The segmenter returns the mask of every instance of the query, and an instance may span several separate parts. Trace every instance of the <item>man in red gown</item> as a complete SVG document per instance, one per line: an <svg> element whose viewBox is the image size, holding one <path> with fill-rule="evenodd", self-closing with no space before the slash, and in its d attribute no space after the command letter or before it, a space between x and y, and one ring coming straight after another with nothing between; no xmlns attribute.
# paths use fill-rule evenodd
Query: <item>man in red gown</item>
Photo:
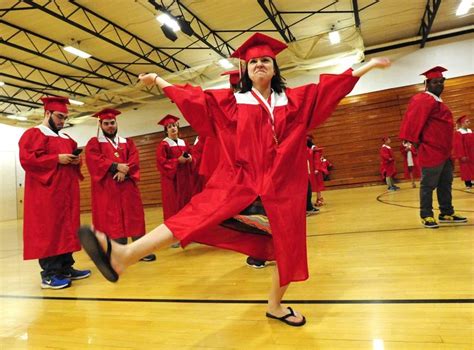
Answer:
<svg viewBox="0 0 474 350"><path fill-rule="evenodd" d="M59 289L69 287L72 280L82 279L90 276L90 270L77 270L73 268L74 261L72 253L80 250L80 245L76 234L80 224L79 197L79 180L83 179L80 170L80 159L76 151L77 143L65 133L60 132L68 117L68 108L69 100L64 97L43 97L44 111L44 119L41 125L28 129L19 140L20 161L25 173L24 216L23 234L24 250L24 259L38 259L41 267L41 288Z"/></svg>
<svg viewBox="0 0 474 350"><path fill-rule="evenodd" d="M179 127L179 118L168 114L157 123L163 126L165 130L166 137L157 145L156 155L157 167L161 174L161 186L163 213L164 221L175 214L189 202L193 194L195 180L193 175L194 169L193 159L190 153L190 148L185 141L178 137Z"/></svg>
<svg viewBox="0 0 474 350"><path fill-rule="evenodd" d="M465 115L457 119L458 128L454 136L454 157L459 160L461 178L465 183L466 189L472 189L472 181L474 178L474 134L470 128L470 119Z"/></svg>
<svg viewBox="0 0 474 350"><path fill-rule="evenodd" d="M438 228L439 226L434 217L432 202L433 192L436 188L440 211L438 219L442 223L462 223L467 222L466 218L456 214L452 205L453 164L451 158L453 135L453 120L452 113L439 96L443 93L445 79L442 73L447 69L437 66L421 74L426 76L425 86L427 91L414 95L410 101L404 118L401 125L400 139L415 145L418 149L418 158L422 173L420 188L420 217L425 228Z"/></svg>
<svg viewBox="0 0 474 350"><path fill-rule="evenodd" d="M126 244L129 236L136 240L145 234L144 210L138 185L140 179L139 156L137 149L132 139L122 137L118 135L118 124L116 118L121 112L114 109L104 109L93 116L98 118L99 125L98 136L90 139L86 146L86 160L91 179L92 218L94 226L119 243ZM153 253L141 259L145 261L153 261L157 258Z"/></svg>

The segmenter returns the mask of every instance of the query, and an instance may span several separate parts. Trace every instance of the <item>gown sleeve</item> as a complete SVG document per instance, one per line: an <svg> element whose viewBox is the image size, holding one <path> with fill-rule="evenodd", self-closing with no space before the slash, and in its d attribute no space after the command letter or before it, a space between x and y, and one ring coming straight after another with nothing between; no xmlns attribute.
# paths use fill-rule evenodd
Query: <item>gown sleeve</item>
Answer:
<svg viewBox="0 0 474 350"><path fill-rule="evenodd" d="M129 169L128 176L136 182L138 182L140 179L139 157L139 153L137 149L135 144L132 139L127 139L128 152L128 157L127 162L129 166Z"/></svg>
<svg viewBox="0 0 474 350"><path fill-rule="evenodd" d="M179 163L178 158L169 158L168 153L169 147L167 143L163 141L158 145L156 152L157 169L161 172L162 176L165 176L171 179L173 179L176 175Z"/></svg>
<svg viewBox="0 0 474 350"><path fill-rule="evenodd" d="M99 143L97 138L93 137L95 138L90 139L86 146L86 163L90 174L93 181L97 182L102 180L108 173L113 161L107 158L102 154Z"/></svg>
<svg viewBox="0 0 474 350"><path fill-rule="evenodd" d="M19 141L20 162L23 168L27 172L29 172L32 177L37 179L41 183L45 185L50 184L59 164L58 158L58 154L47 154L47 137L42 137L41 132L34 128L27 131L22 136Z"/></svg>

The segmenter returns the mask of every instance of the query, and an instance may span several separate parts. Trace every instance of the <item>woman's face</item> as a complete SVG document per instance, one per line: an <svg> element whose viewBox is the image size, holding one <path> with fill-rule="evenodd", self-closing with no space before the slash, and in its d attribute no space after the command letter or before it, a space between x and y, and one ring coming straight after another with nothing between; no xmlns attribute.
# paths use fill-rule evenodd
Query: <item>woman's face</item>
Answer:
<svg viewBox="0 0 474 350"><path fill-rule="evenodd" d="M260 83L266 83L266 82L270 83L272 78L275 74L274 66L272 57L265 56L264 57L254 58L250 59L247 65L248 74L250 79L253 83L259 82Z"/></svg>
<svg viewBox="0 0 474 350"><path fill-rule="evenodd" d="M167 125L166 128L167 132L167 136L172 139L176 139L178 137L178 133L179 125L177 121L176 123L172 123Z"/></svg>

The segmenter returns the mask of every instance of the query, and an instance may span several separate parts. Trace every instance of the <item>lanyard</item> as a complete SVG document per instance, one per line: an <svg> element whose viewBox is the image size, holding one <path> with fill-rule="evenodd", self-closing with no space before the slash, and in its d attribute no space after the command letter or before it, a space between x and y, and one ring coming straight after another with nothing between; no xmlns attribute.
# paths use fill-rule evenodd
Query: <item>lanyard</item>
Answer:
<svg viewBox="0 0 474 350"><path fill-rule="evenodd" d="M114 156L118 158L120 157L118 150L122 150L121 149L119 146L119 140L117 135L117 143L113 142L107 137L104 134L105 139L107 140L110 145L112 145L116 151L115 153L114 151Z"/></svg>
<svg viewBox="0 0 474 350"><path fill-rule="evenodd" d="M269 121L271 126L274 142L275 140L276 145L278 145L279 144L278 139L276 135L274 124L274 117L273 112L275 105L275 100L273 92L270 97L270 105L265 99L261 98L264 97L257 91L253 87L251 91L250 91L257 101L267 112L269 116Z"/></svg>

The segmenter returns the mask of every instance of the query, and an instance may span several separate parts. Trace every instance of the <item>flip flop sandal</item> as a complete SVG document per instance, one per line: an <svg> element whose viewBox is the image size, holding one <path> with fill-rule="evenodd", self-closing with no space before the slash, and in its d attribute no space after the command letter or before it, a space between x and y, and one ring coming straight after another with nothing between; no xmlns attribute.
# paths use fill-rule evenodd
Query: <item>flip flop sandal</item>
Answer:
<svg viewBox="0 0 474 350"><path fill-rule="evenodd" d="M296 315L291 307L287 307L287 308L290 312L290 313L284 316L280 317L275 316L267 312L266 315L266 317L278 320L291 326L296 327L303 326L306 322L304 315L302 320L298 322L293 322L288 320L289 317L296 316Z"/></svg>
<svg viewBox="0 0 474 350"><path fill-rule="evenodd" d="M119 278L118 274L113 268L110 263L111 255L112 248L110 238L106 235L107 243L107 249L106 253L102 248L93 230L88 226L81 226L78 232L80 242L86 252L92 260L102 274L108 281L112 282L116 282Z"/></svg>

